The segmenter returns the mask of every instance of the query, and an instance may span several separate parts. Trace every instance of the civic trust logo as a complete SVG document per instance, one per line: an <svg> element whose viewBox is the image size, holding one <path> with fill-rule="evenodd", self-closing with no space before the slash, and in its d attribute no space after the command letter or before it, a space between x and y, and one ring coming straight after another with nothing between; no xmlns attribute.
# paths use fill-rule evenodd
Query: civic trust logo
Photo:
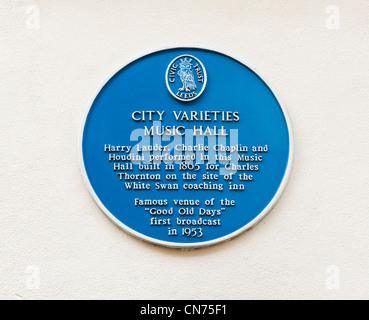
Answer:
<svg viewBox="0 0 369 320"><path fill-rule="evenodd" d="M199 59L190 55L181 55L174 59L168 66L166 74L166 82L169 92L177 99L181 101L192 101L198 98L203 92L206 86L207 78L206 69Z"/></svg>

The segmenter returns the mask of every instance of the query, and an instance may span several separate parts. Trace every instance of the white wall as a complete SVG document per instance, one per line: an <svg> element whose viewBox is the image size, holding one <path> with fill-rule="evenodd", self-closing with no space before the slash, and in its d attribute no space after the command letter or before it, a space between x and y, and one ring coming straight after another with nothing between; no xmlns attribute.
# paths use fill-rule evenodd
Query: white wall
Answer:
<svg viewBox="0 0 369 320"><path fill-rule="evenodd" d="M65 299L69 298L128 299L238 299L369 298L369 124L369 6L367 0L346 1L342 0L195 0L185 1L143 0L0 0L0 209L0 299ZM252 230L229 242L196 251L180 251L153 246L136 239L119 229L103 214L90 196L80 175L78 157L78 136L83 113L103 81L121 65L151 51L175 46L195 46L214 49L231 55L252 67L272 85L284 102L292 122L295 141L295 162L288 188L273 211ZM333 3L340 8L340 29L329 29L332 21L325 8ZM38 7L40 11L40 30L34 18Z"/></svg>

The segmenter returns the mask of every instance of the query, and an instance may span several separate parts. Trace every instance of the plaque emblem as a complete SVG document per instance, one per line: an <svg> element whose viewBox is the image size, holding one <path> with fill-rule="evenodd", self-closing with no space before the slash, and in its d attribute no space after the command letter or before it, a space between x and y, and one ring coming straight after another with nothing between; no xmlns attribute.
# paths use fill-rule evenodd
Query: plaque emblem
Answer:
<svg viewBox="0 0 369 320"><path fill-rule="evenodd" d="M172 96L181 101L192 101L199 97L203 92L206 86L207 76L205 68L201 61L195 57L190 55L181 55L171 61L167 69L166 78L167 87Z"/></svg>

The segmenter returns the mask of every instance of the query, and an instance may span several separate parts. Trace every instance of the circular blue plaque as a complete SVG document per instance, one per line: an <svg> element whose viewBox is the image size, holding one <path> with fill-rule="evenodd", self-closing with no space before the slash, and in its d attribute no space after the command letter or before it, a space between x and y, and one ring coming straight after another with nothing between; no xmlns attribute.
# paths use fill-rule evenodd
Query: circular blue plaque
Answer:
<svg viewBox="0 0 369 320"><path fill-rule="evenodd" d="M287 182L292 162L292 142L290 124L283 108L270 88L257 74L244 64L226 55L214 51L195 48L174 48L151 53L128 64L115 74L100 90L85 116L82 129L80 151L82 172L90 192L102 210L120 227L131 234L152 243L177 248L193 248L211 245L231 238L252 227L268 213L278 200Z"/></svg>

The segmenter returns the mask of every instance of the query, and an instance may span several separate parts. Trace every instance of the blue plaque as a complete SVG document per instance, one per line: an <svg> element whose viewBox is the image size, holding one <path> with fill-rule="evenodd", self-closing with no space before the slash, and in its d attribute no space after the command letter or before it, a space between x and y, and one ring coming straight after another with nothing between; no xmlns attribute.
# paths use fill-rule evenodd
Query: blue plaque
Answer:
<svg viewBox="0 0 369 320"><path fill-rule="evenodd" d="M214 51L196 48L174 48L151 53L132 62L120 69L100 90L85 116L82 129L80 150L82 173L92 195L102 210L120 227L131 234L152 243L177 248L193 248L212 245L231 238L252 227L268 213L278 200L286 185L291 168L292 154L292 142L290 125L284 109L270 88L257 74L244 64L226 55Z"/></svg>

